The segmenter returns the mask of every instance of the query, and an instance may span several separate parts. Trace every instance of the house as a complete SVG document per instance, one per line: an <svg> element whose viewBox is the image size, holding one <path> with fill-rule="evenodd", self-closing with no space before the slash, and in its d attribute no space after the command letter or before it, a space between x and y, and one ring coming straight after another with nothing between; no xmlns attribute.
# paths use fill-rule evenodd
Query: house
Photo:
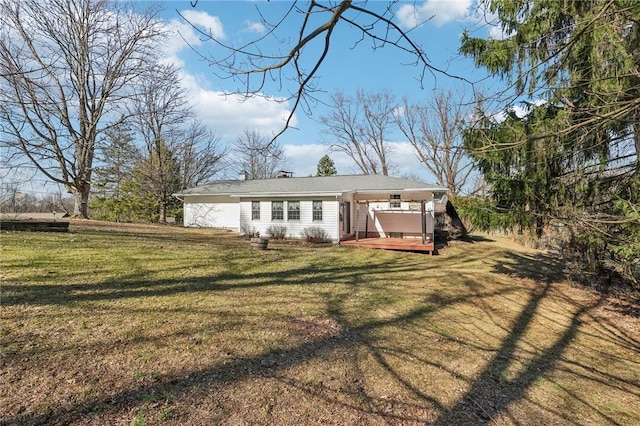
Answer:
<svg viewBox="0 0 640 426"><path fill-rule="evenodd" d="M405 179L379 175L352 175L313 177L290 177L282 173L280 178L247 180L243 174L238 180L222 180L187 189L174 195L184 201L184 226L189 227L208 227L230 229L238 232L242 235L255 232L266 235L270 226L285 226L287 237L298 238L305 228L318 227L323 228L334 242L372 238L412 239L420 243L433 242L435 204L441 201L448 189Z"/></svg>

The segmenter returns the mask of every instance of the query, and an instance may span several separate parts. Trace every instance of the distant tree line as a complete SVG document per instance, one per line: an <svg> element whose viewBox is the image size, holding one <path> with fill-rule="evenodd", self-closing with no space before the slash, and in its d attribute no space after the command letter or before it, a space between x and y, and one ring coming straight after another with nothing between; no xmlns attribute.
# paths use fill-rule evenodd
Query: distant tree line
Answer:
<svg viewBox="0 0 640 426"><path fill-rule="evenodd" d="M63 196L60 192L42 193L36 193L22 192L17 185L9 182L5 182L0 185L0 213L51 213L55 212L58 217L62 217L69 214L73 211L74 201L73 197L67 196Z"/></svg>

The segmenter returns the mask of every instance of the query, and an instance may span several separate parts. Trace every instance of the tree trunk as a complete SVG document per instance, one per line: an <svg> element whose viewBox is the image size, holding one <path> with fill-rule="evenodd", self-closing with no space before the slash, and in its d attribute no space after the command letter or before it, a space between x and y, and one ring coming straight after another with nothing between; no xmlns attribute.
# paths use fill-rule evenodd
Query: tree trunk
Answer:
<svg viewBox="0 0 640 426"><path fill-rule="evenodd" d="M88 219L88 201L90 190L90 183L85 183L71 189L74 196L74 208L73 217L78 218Z"/></svg>
<svg viewBox="0 0 640 426"><path fill-rule="evenodd" d="M159 223L166 223L166 209L167 205L166 201L162 200L160 200L159 207Z"/></svg>
<svg viewBox="0 0 640 426"><path fill-rule="evenodd" d="M451 202L448 199L445 208L446 206L446 214L445 218L446 226L448 232L451 239L461 239L466 238L468 234L467 230L459 216L455 208Z"/></svg>

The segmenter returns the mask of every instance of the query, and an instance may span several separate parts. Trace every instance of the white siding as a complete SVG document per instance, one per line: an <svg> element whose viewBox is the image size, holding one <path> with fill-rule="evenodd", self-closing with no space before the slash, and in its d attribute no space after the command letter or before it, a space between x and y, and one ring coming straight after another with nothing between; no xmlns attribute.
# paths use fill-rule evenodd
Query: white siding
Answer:
<svg viewBox="0 0 640 426"><path fill-rule="evenodd" d="M425 197L424 193L402 194L401 209L389 211L389 193L377 194L352 194L348 193L338 199L334 197L281 197L277 198L253 197L239 198L227 196L186 196L184 203L184 226L225 228L236 230L241 234L252 231L256 231L265 236L270 226L286 226L288 238L300 238L303 230L309 227L319 227L324 229L332 241L338 241L341 236L355 233L356 225L362 234L367 227L370 233L376 233L383 237L388 236L390 232L401 232L406 236L421 236L420 211L420 202L408 202ZM271 220L271 200L283 201L284 213L284 220ZM288 220L287 201L300 201L300 220ZM433 234L434 223L433 216L433 202L426 202L427 234ZM312 221L313 200L321 200L323 204L323 221ZM340 222L341 210L340 202L349 203L350 228L346 230L346 214L341 215L345 222ZM252 220L252 201L260 201L260 220ZM363 200L371 200L368 211ZM358 214L356 200L362 200ZM413 213L400 213L399 210L411 210Z"/></svg>
<svg viewBox="0 0 640 426"><path fill-rule="evenodd" d="M242 198L239 203L240 231L241 233L253 230L257 231L262 235L267 235L267 231L270 226L282 226L286 227L287 237L292 238L301 238L300 234L305 228L314 227L319 227L325 230L332 241L338 241L339 237L338 232L338 203L334 197L292 197L290 198L258 199L259 198ZM284 211L284 220L271 220L271 201L283 201ZM300 201L300 220L288 220L288 201ZM314 200L319 200L323 202L322 216L322 221L313 221L312 209ZM252 220L251 209L252 201L260 201L260 220Z"/></svg>
<svg viewBox="0 0 640 426"><path fill-rule="evenodd" d="M238 200L227 196L196 196L192 197L185 197L184 204L184 226L189 227L207 227L239 230L239 209Z"/></svg>

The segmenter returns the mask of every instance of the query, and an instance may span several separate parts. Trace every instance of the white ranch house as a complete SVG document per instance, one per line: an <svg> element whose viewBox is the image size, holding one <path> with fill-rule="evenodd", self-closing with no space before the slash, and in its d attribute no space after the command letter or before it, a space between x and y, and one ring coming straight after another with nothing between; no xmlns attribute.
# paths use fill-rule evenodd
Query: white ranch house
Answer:
<svg viewBox="0 0 640 426"><path fill-rule="evenodd" d="M187 189L174 195L184 201L184 227L208 227L234 230L241 235L255 231L265 236L270 226L285 226L289 237L298 239L305 228L322 227L334 242L372 237L387 238L422 239L422 243L433 240L434 226L434 208L436 203L441 203L446 192L446 188L403 179L379 175L353 175L314 177L285 177L270 179L244 180L241 173L241 179L215 181L204 185Z"/></svg>

